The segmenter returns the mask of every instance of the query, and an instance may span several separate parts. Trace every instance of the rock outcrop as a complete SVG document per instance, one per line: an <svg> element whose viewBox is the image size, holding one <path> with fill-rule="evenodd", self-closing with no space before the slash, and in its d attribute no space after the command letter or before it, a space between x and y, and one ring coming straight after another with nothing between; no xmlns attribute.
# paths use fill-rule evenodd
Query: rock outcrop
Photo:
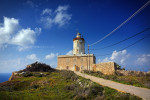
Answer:
<svg viewBox="0 0 150 100"><path fill-rule="evenodd" d="M17 73L19 72L12 72L12 74L9 79L9 81L14 79L15 78L19 77L15 75L19 74Z"/></svg>
<svg viewBox="0 0 150 100"><path fill-rule="evenodd" d="M33 72L50 72L56 70L50 67L52 66L47 65L43 63L38 62L34 62L36 63L33 63L29 65L26 65L28 66L24 69L18 72L28 72L26 71Z"/></svg>
<svg viewBox="0 0 150 100"><path fill-rule="evenodd" d="M52 66L47 65L43 63L38 62L34 62L36 63L33 63L29 65L27 65L25 69L19 71L13 72L12 73L11 78L10 76L9 81L14 79L15 78L19 78L18 74L19 75L21 75L26 73L27 72L51 72L56 70L50 67Z"/></svg>

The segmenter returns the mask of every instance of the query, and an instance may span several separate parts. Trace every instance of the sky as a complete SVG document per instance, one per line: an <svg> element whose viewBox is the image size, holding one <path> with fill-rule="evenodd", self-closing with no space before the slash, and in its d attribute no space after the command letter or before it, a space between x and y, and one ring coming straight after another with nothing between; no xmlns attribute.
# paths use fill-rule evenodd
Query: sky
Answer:
<svg viewBox="0 0 150 100"><path fill-rule="evenodd" d="M57 67L57 55L69 55L72 53L73 45L73 40L76 36L77 32L81 33L85 40L85 50L87 54L87 46L94 43L102 38L112 31L129 17L149 0L0 0L0 73L9 73L20 70L25 68L26 65L38 61L45 63L55 68ZM146 71L150 71L150 37L146 36L150 33L150 29L126 41L114 46L107 48L103 49L99 49L117 42L129 37L150 27L150 4L139 13L119 29L102 41L94 45L90 46L90 52L96 56L96 63L114 61L122 67L128 70ZM122 49L132 44L145 36L146 38L132 46L128 48Z"/></svg>

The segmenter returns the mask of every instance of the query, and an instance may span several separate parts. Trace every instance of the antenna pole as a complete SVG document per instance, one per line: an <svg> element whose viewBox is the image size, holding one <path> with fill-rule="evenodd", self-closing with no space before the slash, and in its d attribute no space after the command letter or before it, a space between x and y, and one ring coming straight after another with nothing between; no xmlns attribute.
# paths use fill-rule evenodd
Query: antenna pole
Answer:
<svg viewBox="0 0 150 100"><path fill-rule="evenodd" d="M90 59L89 48L89 44L88 46L88 56L89 60L88 63L89 61L88 66L89 66L88 70L90 71Z"/></svg>

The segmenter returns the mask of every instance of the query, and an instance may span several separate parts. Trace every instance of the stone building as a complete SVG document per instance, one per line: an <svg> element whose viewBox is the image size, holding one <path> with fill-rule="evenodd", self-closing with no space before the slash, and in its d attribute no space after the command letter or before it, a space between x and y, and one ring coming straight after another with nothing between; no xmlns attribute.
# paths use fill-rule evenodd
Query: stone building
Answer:
<svg viewBox="0 0 150 100"><path fill-rule="evenodd" d="M93 63L94 65L96 61L95 60L95 56L92 54L89 55L85 54L80 54L82 55L62 55L58 56L58 68L61 69L66 69L74 71L89 70L93 70L91 69L93 65Z"/></svg>
<svg viewBox="0 0 150 100"><path fill-rule="evenodd" d="M105 74L114 74L115 72L115 68L116 64L113 62L109 62L96 64L96 59L94 55L95 54L85 54L85 41L83 37L82 38L80 33L77 33L77 35L73 40L73 54L71 55L59 55L57 61L58 61L57 65L57 69L64 70L80 71L84 70L99 71Z"/></svg>
<svg viewBox="0 0 150 100"><path fill-rule="evenodd" d="M57 67L58 65L57 69L66 69L74 71L89 70L93 70L91 69L93 65L94 64L96 63L96 59L94 55L95 54L85 54L85 41L83 37L82 38L80 33L77 33L77 35L73 40L73 54L71 55L62 55L58 56L58 63Z"/></svg>

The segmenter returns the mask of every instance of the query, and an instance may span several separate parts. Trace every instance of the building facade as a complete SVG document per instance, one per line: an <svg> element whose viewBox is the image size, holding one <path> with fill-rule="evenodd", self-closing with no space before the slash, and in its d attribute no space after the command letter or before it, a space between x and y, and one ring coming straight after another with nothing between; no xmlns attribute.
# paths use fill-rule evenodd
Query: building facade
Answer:
<svg viewBox="0 0 150 100"><path fill-rule="evenodd" d="M114 74L116 69L115 70L116 65L115 62L108 62L96 64L96 56L95 58L94 54L85 54L85 41L83 37L82 38L80 33L77 33L76 37L73 40L73 51L72 55L59 55L57 59L57 69L62 70L66 70L79 71L86 70L95 71L99 71L103 73L104 74L105 74L109 75Z"/></svg>
<svg viewBox="0 0 150 100"><path fill-rule="evenodd" d="M62 55L58 56L57 63L58 61L57 65L57 69L62 69L60 70L65 69L75 71L88 70L92 70L93 63L94 64L96 63L96 59L94 55L95 54L85 54L85 41L83 37L82 38L80 33L77 33L76 37L73 40L73 54L71 55Z"/></svg>
<svg viewBox="0 0 150 100"><path fill-rule="evenodd" d="M61 69L65 69L75 71L90 70L92 70L93 63L94 65L96 63L95 58L96 57L92 54L88 55L87 54L83 54L81 55L64 55L58 56L58 67L56 68L63 70Z"/></svg>

